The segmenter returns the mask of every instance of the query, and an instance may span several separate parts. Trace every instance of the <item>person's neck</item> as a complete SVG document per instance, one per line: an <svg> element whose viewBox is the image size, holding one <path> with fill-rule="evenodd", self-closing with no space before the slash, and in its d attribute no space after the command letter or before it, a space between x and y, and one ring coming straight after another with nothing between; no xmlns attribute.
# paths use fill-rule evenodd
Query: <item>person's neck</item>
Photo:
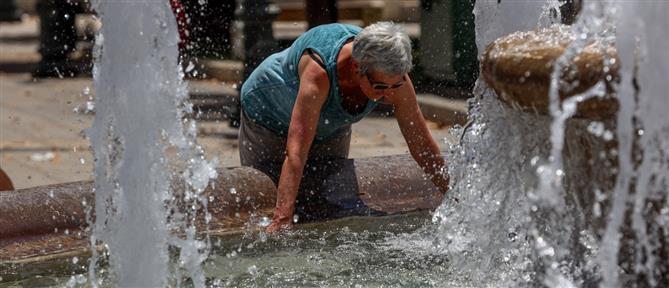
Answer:
<svg viewBox="0 0 669 288"><path fill-rule="evenodd" d="M351 52L351 48L348 44L343 47L338 60L339 62L337 66L339 82L340 87L350 88L359 86L359 78L356 71L353 67L353 60Z"/></svg>

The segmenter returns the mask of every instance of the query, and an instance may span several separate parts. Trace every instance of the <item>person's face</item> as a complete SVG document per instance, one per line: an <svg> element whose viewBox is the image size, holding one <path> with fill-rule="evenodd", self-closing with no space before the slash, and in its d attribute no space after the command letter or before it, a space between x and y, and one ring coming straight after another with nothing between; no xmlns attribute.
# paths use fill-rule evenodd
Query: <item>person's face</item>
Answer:
<svg viewBox="0 0 669 288"><path fill-rule="evenodd" d="M364 79L361 79L360 84L361 89L366 96L373 101L377 101L391 93L393 93L399 88L406 84L406 75L389 75L381 72L370 70L366 73L359 76Z"/></svg>

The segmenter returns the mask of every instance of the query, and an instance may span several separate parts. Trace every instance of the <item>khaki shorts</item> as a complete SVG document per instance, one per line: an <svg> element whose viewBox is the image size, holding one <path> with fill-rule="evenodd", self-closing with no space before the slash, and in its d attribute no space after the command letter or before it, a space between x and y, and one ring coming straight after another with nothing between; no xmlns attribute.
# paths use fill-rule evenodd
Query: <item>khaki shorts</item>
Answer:
<svg viewBox="0 0 669 288"><path fill-rule="evenodd" d="M276 184L278 184L282 166L285 159L287 138L281 136L248 118L242 109L239 133L239 146L241 165L253 167L269 175ZM316 164L322 165L329 160L348 158L351 136L351 125L341 128L337 134L321 142L314 142L311 147L305 169L312 169Z"/></svg>

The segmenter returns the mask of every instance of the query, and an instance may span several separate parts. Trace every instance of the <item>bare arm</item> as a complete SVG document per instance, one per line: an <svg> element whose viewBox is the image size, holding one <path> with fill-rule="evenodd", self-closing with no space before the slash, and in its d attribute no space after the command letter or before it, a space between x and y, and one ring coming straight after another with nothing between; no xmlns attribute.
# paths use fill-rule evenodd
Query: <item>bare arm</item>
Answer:
<svg viewBox="0 0 669 288"><path fill-rule="evenodd" d="M311 59L305 59L304 55L300 63L300 84L296 102L293 108L291 119L289 126L286 148L286 157L283 163L277 190L277 200L272 223L266 230L269 234L291 225L299 186L310 148L316 133L321 108L327 98L329 87L329 81L326 72Z"/></svg>
<svg viewBox="0 0 669 288"><path fill-rule="evenodd" d="M401 131L404 137L412 156L424 171L429 175L432 182L444 193L448 190L449 178L446 172L445 166L445 162L440 152L439 147L432 137L425 120L418 105L414 88L412 83L407 75L408 80L406 84L396 89L391 90L386 97L388 101L395 107L395 114Z"/></svg>

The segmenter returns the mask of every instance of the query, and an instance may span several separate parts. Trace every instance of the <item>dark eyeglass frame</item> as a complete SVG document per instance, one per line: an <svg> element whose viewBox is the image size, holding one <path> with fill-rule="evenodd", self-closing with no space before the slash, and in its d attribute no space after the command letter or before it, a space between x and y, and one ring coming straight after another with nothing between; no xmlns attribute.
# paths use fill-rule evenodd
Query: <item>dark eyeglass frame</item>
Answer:
<svg viewBox="0 0 669 288"><path fill-rule="evenodd" d="M373 82L370 77L369 73L365 73L365 77L366 76L368 81L373 89L378 90L394 89L400 87L406 83L406 75L404 75L401 82L391 85L389 85L385 83L381 83Z"/></svg>

